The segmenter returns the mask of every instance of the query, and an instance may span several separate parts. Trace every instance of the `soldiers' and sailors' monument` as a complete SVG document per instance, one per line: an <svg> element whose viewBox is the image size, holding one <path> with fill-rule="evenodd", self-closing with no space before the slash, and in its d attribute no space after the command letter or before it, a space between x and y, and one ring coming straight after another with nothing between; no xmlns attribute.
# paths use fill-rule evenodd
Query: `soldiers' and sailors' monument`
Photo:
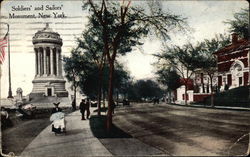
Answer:
<svg viewBox="0 0 250 157"><path fill-rule="evenodd" d="M65 88L65 84L66 82L63 77L62 72L62 65L61 52L62 54L61 48L63 43L62 40L57 32L52 32L54 31L50 28L48 23L47 23L45 28L35 33L34 38L33 36L33 41L35 56L35 77L33 81L32 80L33 85L33 89L31 93L30 94L30 98L39 97L49 96L66 97L68 96L68 93Z"/></svg>

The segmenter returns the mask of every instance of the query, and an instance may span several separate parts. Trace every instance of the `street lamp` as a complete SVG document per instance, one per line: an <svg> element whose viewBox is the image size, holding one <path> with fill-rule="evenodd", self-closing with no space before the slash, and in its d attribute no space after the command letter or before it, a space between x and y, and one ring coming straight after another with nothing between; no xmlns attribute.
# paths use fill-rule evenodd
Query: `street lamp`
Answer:
<svg viewBox="0 0 250 157"><path fill-rule="evenodd" d="M9 76L9 86L8 97L6 98L13 98L12 94L11 85L11 75L10 60L10 45L9 30L9 24L7 23L2 22L0 23L6 24L8 29L7 28L7 32L5 36L6 37L7 35L8 39L8 62Z"/></svg>

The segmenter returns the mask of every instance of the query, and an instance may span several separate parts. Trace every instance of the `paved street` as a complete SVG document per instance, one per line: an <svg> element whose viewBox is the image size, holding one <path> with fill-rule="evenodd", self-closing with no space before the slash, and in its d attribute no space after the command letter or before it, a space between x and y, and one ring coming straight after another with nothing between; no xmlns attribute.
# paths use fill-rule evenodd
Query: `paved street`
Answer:
<svg viewBox="0 0 250 157"><path fill-rule="evenodd" d="M120 107L116 108L116 112L114 118L114 124L144 143L159 149L169 155L196 155L200 156L225 155L243 155L246 153L248 145L248 136L247 136L234 145L232 144L243 135L246 134L250 131L250 111L236 111L213 109L197 108L162 104L158 105L148 104L134 104L129 107Z"/></svg>

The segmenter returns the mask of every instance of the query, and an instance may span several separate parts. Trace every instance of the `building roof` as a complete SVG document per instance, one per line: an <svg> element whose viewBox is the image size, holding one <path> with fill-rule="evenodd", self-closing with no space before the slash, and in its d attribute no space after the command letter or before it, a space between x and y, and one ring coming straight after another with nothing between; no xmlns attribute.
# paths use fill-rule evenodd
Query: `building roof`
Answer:
<svg viewBox="0 0 250 157"><path fill-rule="evenodd" d="M246 39L242 39L238 40L236 43L232 43L219 50L213 53L216 55L227 53L228 53L241 50L248 48L250 48L250 41Z"/></svg>

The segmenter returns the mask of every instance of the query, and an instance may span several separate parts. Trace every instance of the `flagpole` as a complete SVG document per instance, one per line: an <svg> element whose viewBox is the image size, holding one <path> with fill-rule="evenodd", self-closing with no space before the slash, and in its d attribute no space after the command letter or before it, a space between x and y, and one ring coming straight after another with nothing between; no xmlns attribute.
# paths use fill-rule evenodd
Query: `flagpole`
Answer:
<svg viewBox="0 0 250 157"><path fill-rule="evenodd" d="M9 73L9 86L8 97L6 98L13 98L12 94L11 83L11 76L10 61L10 38L9 29L9 25L7 22L8 30L8 61L9 65L8 63Z"/></svg>
<svg viewBox="0 0 250 157"><path fill-rule="evenodd" d="M8 29L7 34L6 34L8 37L8 63L9 77L9 86L8 97L6 98L13 98L12 94L11 83L11 75L10 60L10 39L9 35L10 37L9 30L9 24L7 23L3 23L7 25Z"/></svg>

